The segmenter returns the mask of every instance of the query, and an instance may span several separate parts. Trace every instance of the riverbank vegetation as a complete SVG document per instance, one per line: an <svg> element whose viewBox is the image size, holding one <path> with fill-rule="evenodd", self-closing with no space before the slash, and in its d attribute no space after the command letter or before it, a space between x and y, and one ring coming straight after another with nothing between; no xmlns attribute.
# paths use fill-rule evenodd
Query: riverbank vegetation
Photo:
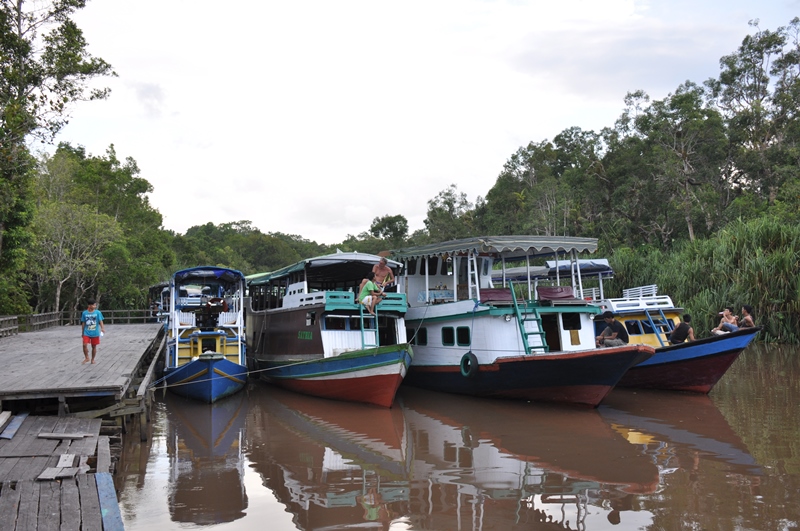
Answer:
<svg viewBox="0 0 800 531"><path fill-rule="evenodd" d="M245 220L191 227L184 235L163 229L162 216L147 198L159 192L143 177L134 159L118 160L112 143L103 155L88 154L82 147L60 144L52 154L30 153L31 138L53 139L62 125L66 105L80 100L108 97L107 91L85 92L85 83L93 77L113 75L110 65L87 54L80 31L68 18L81 2L52 1L53 17L35 24L55 31L49 56L18 31L21 13L1 3L0 24L2 55L0 166L0 315L75 309L90 295L99 299L103 308L144 308L148 286L164 280L177 268L202 264L226 265L249 274L272 270L304 258L341 249L374 252L447 239L490 234L530 234L598 237L602 248L597 255L609 258L616 278L605 285L609 296L620 296L623 288L654 284L693 314L697 334L706 336L722 306L752 304L764 340L800 343L800 228L800 19L771 31L755 24L738 49L721 59L719 76L705 81L687 81L659 101L638 90L624 97L624 109L616 122L597 132L570 127L551 139L532 142L511 154L497 176L486 176L487 194L472 201L453 184L429 200L425 228L410 234L403 213L376 218L364 232L327 246L294 235L263 231Z"/></svg>

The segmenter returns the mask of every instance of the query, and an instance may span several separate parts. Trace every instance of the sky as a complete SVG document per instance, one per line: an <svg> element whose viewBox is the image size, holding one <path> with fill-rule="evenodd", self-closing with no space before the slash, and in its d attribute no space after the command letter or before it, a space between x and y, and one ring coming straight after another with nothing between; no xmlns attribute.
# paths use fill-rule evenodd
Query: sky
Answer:
<svg viewBox="0 0 800 531"><path fill-rule="evenodd" d="M94 84L112 88L109 99L72 105L71 120L55 140L83 146L89 154L102 156L112 143L120 160L131 156L154 189L148 200L163 216L164 228L184 234L191 226L248 220L262 232L280 232L331 245L368 230L376 217L404 215L411 231L423 228L429 201L453 184L472 202L488 193L509 157L529 143L550 140L569 127L598 131L613 124L623 111L625 94L642 89L654 99L662 99L687 80L700 83L719 74L719 58L736 51L743 38L754 31L747 23L757 18L761 29L775 30L800 15L800 0L280 0L91 0L74 17L88 43L89 52L108 61L119 75Z"/></svg>

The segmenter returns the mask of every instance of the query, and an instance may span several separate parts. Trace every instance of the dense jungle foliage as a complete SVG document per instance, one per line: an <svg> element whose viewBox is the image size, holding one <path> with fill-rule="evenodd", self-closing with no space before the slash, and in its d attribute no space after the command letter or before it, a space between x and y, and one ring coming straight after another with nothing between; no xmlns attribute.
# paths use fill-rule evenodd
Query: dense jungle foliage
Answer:
<svg viewBox="0 0 800 531"><path fill-rule="evenodd" d="M654 283L693 314L696 332L702 338L713 325L722 306L752 304L764 340L800 343L800 244L800 19L773 30L762 30L755 22L737 50L720 59L720 76L701 82L686 81L660 101L640 91L630 92L618 121L597 132L571 127L553 137L518 148L495 177L487 176L487 194L471 202L455 183L429 200L425 228L410 234L403 214L377 217L367 230L328 247L300 236L262 231L245 220L191 227L184 235L163 229L162 215L149 204L148 194L158 193L141 174L134 159L118 160L112 143L104 155L90 155L81 147L61 143L53 154L33 154L29 147L31 139L54 140L70 104L83 100L108 97L108 90L87 90L89 79L116 74L105 61L89 56L81 33L70 18L84 0L57 0L46 9L17 10L25 2L0 2L0 120L0 315L75 309L89 296L97 297L105 309L145 308L148 287L167 278L175 269L202 264L225 265L249 274L272 270L304 258L340 249L372 252L466 236L524 234L584 236L600 238L600 256L608 257L616 277L605 285L608 296L619 296L623 288Z"/></svg>

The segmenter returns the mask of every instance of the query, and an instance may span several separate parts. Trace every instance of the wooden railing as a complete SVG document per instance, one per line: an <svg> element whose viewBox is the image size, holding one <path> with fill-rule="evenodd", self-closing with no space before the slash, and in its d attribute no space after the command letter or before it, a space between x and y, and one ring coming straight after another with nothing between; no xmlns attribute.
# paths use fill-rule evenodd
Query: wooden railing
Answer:
<svg viewBox="0 0 800 531"><path fill-rule="evenodd" d="M58 312L49 312L51 313L24 315L17 316L19 323L19 328L21 332L35 331L60 325L60 316Z"/></svg>
<svg viewBox="0 0 800 531"><path fill-rule="evenodd" d="M64 312L53 312L38 314L11 316L0 316L0 337L15 335L21 332L29 332L64 325L74 325L80 322L80 313L66 311ZM137 324L155 322L151 309L136 309L132 310L102 310L105 324Z"/></svg>
<svg viewBox="0 0 800 531"><path fill-rule="evenodd" d="M5 337L15 335L19 332L18 317L16 316L0 316L0 337Z"/></svg>

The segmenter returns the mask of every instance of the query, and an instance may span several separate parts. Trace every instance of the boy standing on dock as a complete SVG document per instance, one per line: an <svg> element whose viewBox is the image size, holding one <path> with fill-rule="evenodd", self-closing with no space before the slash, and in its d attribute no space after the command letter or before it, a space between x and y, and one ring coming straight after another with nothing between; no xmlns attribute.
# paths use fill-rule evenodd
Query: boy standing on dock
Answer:
<svg viewBox="0 0 800 531"><path fill-rule="evenodd" d="M94 364L96 355L97 347L100 342L100 338L104 333L104 318L101 312L97 310L96 301L93 299L87 299L87 310L83 311L81 316L82 330L83 353L85 358L82 364L89 362L88 346L91 344L92 348L91 359L91 363Z"/></svg>

